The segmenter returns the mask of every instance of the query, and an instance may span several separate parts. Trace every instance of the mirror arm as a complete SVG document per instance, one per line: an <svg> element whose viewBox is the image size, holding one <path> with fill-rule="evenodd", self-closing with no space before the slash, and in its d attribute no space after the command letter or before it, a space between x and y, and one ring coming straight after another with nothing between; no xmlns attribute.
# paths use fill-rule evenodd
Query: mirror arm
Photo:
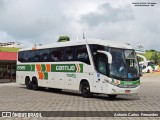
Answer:
<svg viewBox="0 0 160 120"><path fill-rule="evenodd" d="M111 64L112 62L112 55L108 52L100 50L97 51L97 52L107 55L108 59L108 63Z"/></svg>

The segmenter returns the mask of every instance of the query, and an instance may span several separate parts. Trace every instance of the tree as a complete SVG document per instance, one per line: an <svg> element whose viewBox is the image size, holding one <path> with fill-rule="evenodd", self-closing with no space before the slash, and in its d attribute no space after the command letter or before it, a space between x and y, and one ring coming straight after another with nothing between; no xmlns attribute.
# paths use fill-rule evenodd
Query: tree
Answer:
<svg viewBox="0 0 160 120"><path fill-rule="evenodd" d="M151 58L155 63L156 64L160 64L160 52L154 51L151 57Z"/></svg>
<svg viewBox="0 0 160 120"><path fill-rule="evenodd" d="M67 36L60 36L57 42L65 42L70 41L70 38Z"/></svg>
<svg viewBox="0 0 160 120"><path fill-rule="evenodd" d="M155 50L151 49L152 50L146 50L146 53L144 55L147 59L148 60L155 62L155 64L160 64L160 52L159 52Z"/></svg>

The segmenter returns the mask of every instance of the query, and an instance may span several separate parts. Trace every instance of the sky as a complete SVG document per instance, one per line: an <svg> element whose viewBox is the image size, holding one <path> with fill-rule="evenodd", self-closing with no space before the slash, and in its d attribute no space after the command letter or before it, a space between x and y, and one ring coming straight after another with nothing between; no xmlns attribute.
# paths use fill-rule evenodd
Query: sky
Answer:
<svg viewBox="0 0 160 120"><path fill-rule="evenodd" d="M69 36L72 40L70 41L77 40L77 38L82 39L84 31L86 39L101 39L121 42L122 43L129 43L135 48L141 45L145 49L151 49L160 50L160 0L0 0L0 42L9 42L13 41L23 43L23 47L31 47L35 44L50 44L56 42L60 36ZM153 6L135 6L134 2L135 3L157 3Z"/></svg>

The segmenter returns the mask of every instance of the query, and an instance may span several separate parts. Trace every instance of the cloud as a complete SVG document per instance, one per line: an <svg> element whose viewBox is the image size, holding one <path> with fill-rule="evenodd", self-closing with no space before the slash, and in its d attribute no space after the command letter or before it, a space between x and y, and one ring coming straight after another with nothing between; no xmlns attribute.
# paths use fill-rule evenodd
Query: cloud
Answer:
<svg viewBox="0 0 160 120"><path fill-rule="evenodd" d="M54 4L54 2L48 3L46 7L45 5L45 9L43 9L44 2L40 1L38 2L41 2L37 4L37 2L28 0L29 1L22 1L24 2L19 1L12 3L12 6L8 7L4 14L3 13L0 17L0 21L1 25L0 24L0 29L6 31L13 36L20 38L34 38L38 36L40 36L48 32L52 31L56 31L59 27L59 25L64 25L62 21L62 20L66 21L66 19L63 13L58 13L58 8L55 12L52 8L51 10L52 5L49 4L53 4L53 7L57 7ZM47 7L48 5L48 9Z"/></svg>
<svg viewBox="0 0 160 120"><path fill-rule="evenodd" d="M1 32L0 30L0 36L1 42L8 42L15 41L14 38L13 38L6 33L7 32Z"/></svg>
<svg viewBox="0 0 160 120"><path fill-rule="evenodd" d="M93 27L95 27L100 24L103 23L107 23L105 24L112 23L113 23L121 21L125 21L132 20L134 19L133 14L133 13L132 9L128 6L116 8L112 7L111 4L107 3L106 3L102 5L101 5L98 10L97 12L92 12L88 14L84 15L81 16L82 23L83 22L84 22Z"/></svg>
<svg viewBox="0 0 160 120"><path fill-rule="evenodd" d="M29 46L36 43L46 44L56 42L60 35L65 35L69 36L73 40L77 39L76 38L78 34L81 39L83 31L84 31L87 38L100 38L104 39L113 40L125 43L129 43L135 47L141 44L146 49L155 49L160 50L159 45L160 35L160 17L158 16L160 13L159 4L156 0L157 4L153 7L137 7L133 6L132 2L137 0L128 1L120 0L113 0L112 2L108 0L86 0L76 0L78 1L71 0L65 1L67 0L0 0L0 40L1 42L5 40L10 41L18 41L24 43Z"/></svg>
<svg viewBox="0 0 160 120"><path fill-rule="evenodd" d="M159 37L160 31L160 23L157 21L160 21L160 17L158 16L157 16L160 12L158 9L159 6L145 8L143 7L136 7L132 5L132 2L129 4L122 5L114 7L112 4L107 2L107 3L103 4L99 6L97 12L92 12L85 14L81 15L81 17L80 21L86 25L86 30L87 34L89 37L107 39L126 43L130 43L135 49L138 45L142 45L145 49L155 49L160 50L159 46L160 42L160 35Z"/></svg>

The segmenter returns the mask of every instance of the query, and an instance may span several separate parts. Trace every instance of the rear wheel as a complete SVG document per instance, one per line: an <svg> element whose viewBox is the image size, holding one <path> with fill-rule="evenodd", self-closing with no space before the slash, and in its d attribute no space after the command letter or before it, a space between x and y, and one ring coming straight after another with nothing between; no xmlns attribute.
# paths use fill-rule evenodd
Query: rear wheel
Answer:
<svg viewBox="0 0 160 120"><path fill-rule="evenodd" d="M25 82L26 88L28 89L32 89L32 80L31 82L29 77L26 77Z"/></svg>
<svg viewBox="0 0 160 120"><path fill-rule="evenodd" d="M34 90L38 90L39 86L38 88L38 83L37 78L34 77L32 80L32 89Z"/></svg>
<svg viewBox="0 0 160 120"><path fill-rule="evenodd" d="M90 91L90 87L88 82L83 82L81 88L81 92L83 97L88 98L92 96L92 93Z"/></svg>

